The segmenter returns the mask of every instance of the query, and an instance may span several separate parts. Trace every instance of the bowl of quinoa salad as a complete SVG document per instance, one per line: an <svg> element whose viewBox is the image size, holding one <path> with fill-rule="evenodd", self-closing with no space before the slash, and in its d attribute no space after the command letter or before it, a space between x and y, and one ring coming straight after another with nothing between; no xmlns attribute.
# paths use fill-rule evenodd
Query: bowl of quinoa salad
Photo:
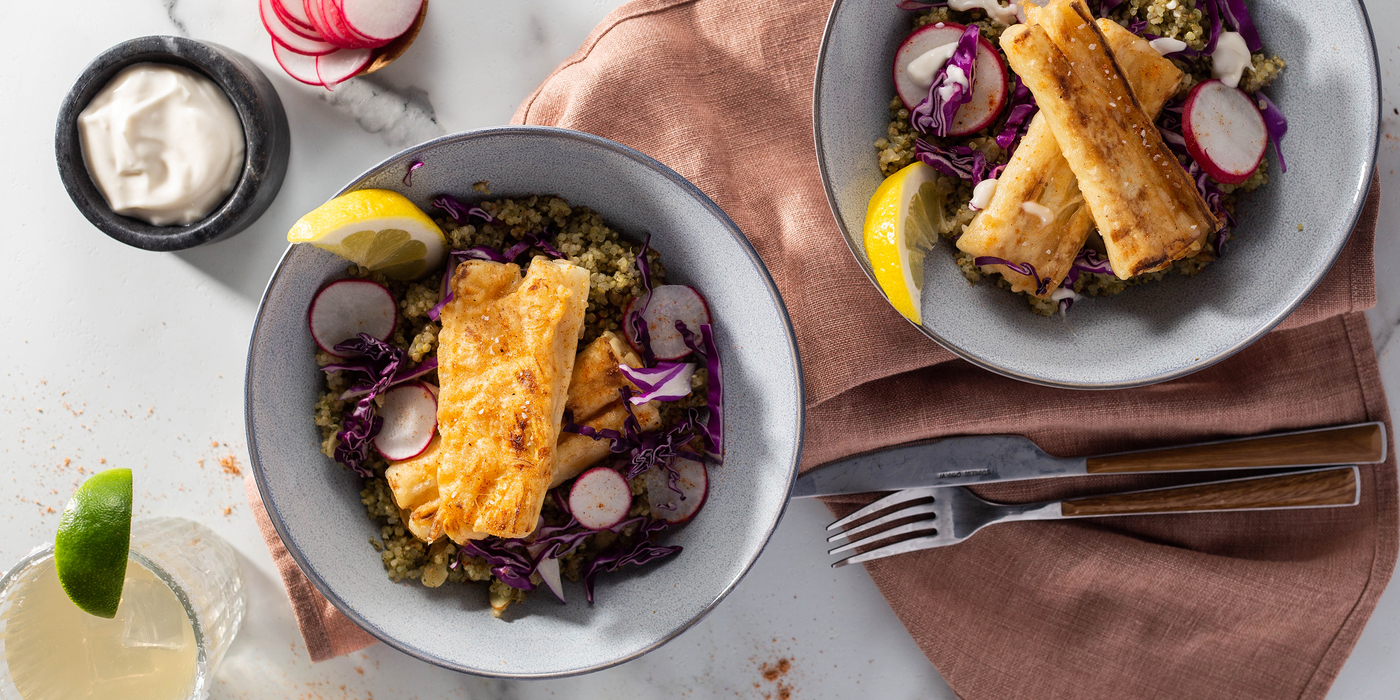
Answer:
<svg viewBox="0 0 1400 700"><path fill-rule="evenodd" d="M538 533L562 534L571 546L558 548L563 602L533 569L509 571L512 543L486 538L478 550L441 538L430 544L414 536L385 475L391 464L373 449L347 469L343 444L356 398L346 396L358 379L353 372L333 370L339 359L318 348L307 329L307 307L320 290L336 280L365 280L385 286L397 307L393 329L383 341L409 368L434 365L441 328L443 265L411 280L395 280L305 244L291 247L265 293L251 343L247 379L247 420L254 476L273 524L299 566L333 605L376 637L423 660L459 671L501 677L555 677L597 670L638 656L674 637L717 604L755 560L782 514L801 448L802 387L793 334L776 289L753 249L718 207L679 175L633 150L592 135L543 127L503 127L452 135L409 149L369 170L343 190L390 189L413 201L441 227L451 251L518 249L522 268L536 255L563 260L588 272L588 297L578 347L624 335L628 304L654 286L688 285L703 295L714 322L703 334L723 363L723 459L710 462L703 509L685 522L667 523L650 501L646 478L633 474L627 519L617 527L588 532L568 512L567 484L548 493ZM661 434L703 413L712 397L709 368L704 362L689 379L690 393L658 405ZM680 446L684 456L707 445L699 433ZM432 369L413 378L431 386L439 377ZM623 459L605 464L626 474Z"/></svg>
<svg viewBox="0 0 1400 700"><path fill-rule="evenodd" d="M1160 382L1199 370L1244 348L1283 320L1319 283L1344 245L1365 201L1375 157L1379 96L1374 43L1360 3L1323 8L1305 2L1249 0L1128 0L1087 3L1092 16L1143 39L1183 74L1174 94L1166 94L1154 124L1221 227L1194 249L1144 273L1120 276L1109 268L1103 241L1092 225L1081 249L1068 251L1069 274L1037 289L1018 280L1039 278L1035 267L1011 256L979 257L966 235L987 198L974 196L980 184L991 186L1020 146L1039 107L1014 71L1008 68L1005 105L976 132L932 128L898 92L890 69L904 40L932 26L972 30L1009 66L999 40L1004 32L1025 20L1025 11L1004 3L893 1L861 4L838 0L830 14L819 60L814 100L814 127L822 176L832 210L851 251L873 282L877 277L863 240L867 204L883 180L921 162L931 167L925 201L932 201L934 234L924 247L917 328L936 341L983 368L1026 381L1070 388L1120 388ZM1196 86L1213 79L1213 55L1233 35L1249 59L1242 61L1237 88L1257 102L1271 133L1264 159L1235 182L1223 182L1196 163L1182 136L1183 109ZM1301 27L1328 27L1328 50L1301 40ZM1271 113L1287 114L1286 139L1270 119ZM1249 48L1237 37L1258 34ZM1243 26L1230 12L1247 15Z"/></svg>

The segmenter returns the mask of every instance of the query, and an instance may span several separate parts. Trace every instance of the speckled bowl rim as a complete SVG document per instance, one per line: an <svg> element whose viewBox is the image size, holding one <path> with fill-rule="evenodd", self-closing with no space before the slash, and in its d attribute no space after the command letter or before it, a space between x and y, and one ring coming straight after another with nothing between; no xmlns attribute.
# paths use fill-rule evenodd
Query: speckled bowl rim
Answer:
<svg viewBox="0 0 1400 700"><path fill-rule="evenodd" d="M170 35L149 35L126 40L103 51L83 68L61 102L55 125L55 152L61 181L76 207L91 224L113 239L136 248L160 252L182 250L229 238L253 224L268 208L282 185L289 160L291 134L285 111L275 87L256 64L241 53L220 44ZM158 226L114 212L87 170L76 123L81 112L117 73L132 65L150 62L189 68L212 81L229 100L239 118L245 142L244 161L234 188L211 212L198 221L184 225ZM236 86L262 98L256 102L241 99L230 90ZM157 41L171 43L183 53L149 46Z"/></svg>
<svg viewBox="0 0 1400 700"><path fill-rule="evenodd" d="M683 188L720 222L755 266L775 302L787 336L795 384L796 424L792 427L795 439L785 492L790 493L797 477L805 435L805 384L794 327L775 282L756 250L732 219L698 187L659 161L629 147L599 136L563 128L538 126L503 126L470 130L440 137L406 149L365 170L334 196L351 191L372 174L395 163L446 143L498 136L531 137L541 135L574 139L607 149L639 163ZM587 674L625 663L652 651L683 633L708 615L738 584L750 570L769 543L790 502L785 497L763 533L763 542L737 575L693 617L651 643L623 657L581 668L540 674L504 673L465 667L403 643L382 632L337 596L298 550L286 547L292 559L322 595L359 627L393 648L417 659L452 670L479 676L510 679L551 679ZM272 290L296 245L291 245L284 253L261 298L251 337L245 371L245 426L254 480L273 527L283 542L292 541L286 531L286 525L274 502L269 499L252 420L252 383L248 379L254 371L254 351L258 344L264 309Z"/></svg>
<svg viewBox="0 0 1400 700"><path fill-rule="evenodd" d="M1278 313L1235 345L1191 366L1125 381L1094 384L1063 381L1016 371L979 356L920 324L912 322L901 314L901 318L929 338L959 357L979 367L1016 380L1056 388L1087 390L1109 390L1131 388L1154 384L1186 376L1218 363L1254 343L1276 327L1306 299L1330 270L1349 240L1368 198L1363 195L1356 204L1347 227L1347 235L1338 238L1333 248L1327 255L1327 263L1307 285L1303 292L1283 305ZM846 226L827 165L827 157L822 142L821 100L824 68L837 16L846 0L835 0L828 16L816 61L812 103L813 117L813 133L819 170L825 194L836 224L842 232L842 241L877 292L888 301L868 263L852 244L854 238ZM1358 0L1351 0L1363 19L1372 57L1371 72L1377 86L1377 129L1374 136L1361 192L1369 192L1374 176L1380 140L1380 126L1384 115L1384 99L1377 47L1373 28L1364 4Z"/></svg>

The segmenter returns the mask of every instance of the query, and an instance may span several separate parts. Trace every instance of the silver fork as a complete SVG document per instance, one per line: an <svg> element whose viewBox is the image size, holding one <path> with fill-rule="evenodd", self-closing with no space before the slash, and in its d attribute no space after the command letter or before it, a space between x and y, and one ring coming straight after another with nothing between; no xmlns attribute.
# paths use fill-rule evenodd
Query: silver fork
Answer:
<svg viewBox="0 0 1400 700"><path fill-rule="evenodd" d="M1139 491L1083 497L1019 505L998 504L982 500L965 487L953 486L915 488L896 492L831 523L827 530L839 529L881 513L889 512L828 537L828 543L844 537L849 542L830 550L828 554L838 554L900 537L897 541L836 561L833 568L961 542L989 524L1016 521L1237 510L1260 510L1352 506L1359 500L1359 474L1355 465L1308 470Z"/></svg>

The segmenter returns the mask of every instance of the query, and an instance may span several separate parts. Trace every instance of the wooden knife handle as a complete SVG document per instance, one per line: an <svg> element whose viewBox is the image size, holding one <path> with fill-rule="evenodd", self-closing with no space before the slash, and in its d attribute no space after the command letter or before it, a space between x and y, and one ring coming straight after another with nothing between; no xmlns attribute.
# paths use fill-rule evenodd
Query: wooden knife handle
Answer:
<svg viewBox="0 0 1400 700"><path fill-rule="evenodd" d="M1091 474L1225 469L1281 466L1302 466L1380 462L1385 458L1386 446L1384 427L1382 423L1369 423L1211 443L1140 451L1087 458L1087 471Z"/></svg>
<svg viewBox="0 0 1400 700"><path fill-rule="evenodd" d="M1062 501L1061 510L1063 517L1079 517L1160 513L1335 506L1355 505L1359 497L1359 480L1356 466L1289 473L1136 492L1069 499Z"/></svg>

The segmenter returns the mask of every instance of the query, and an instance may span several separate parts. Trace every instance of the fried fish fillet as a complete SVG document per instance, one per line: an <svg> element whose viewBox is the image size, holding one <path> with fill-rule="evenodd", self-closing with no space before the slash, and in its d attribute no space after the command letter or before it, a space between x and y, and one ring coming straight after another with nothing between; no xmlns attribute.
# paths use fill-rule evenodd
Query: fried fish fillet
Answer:
<svg viewBox="0 0 1400 700"><path fill-rule="evenodd" d="M1001 44L1013 69L1035 96L1084 197L1106 247L1114 272L1123 279L1164 268L1174 260L1199 252L1206 236L1220 228L1192 181L1163 142L1128 83L1103 34L1082 0L1053 0L1038 12L1037 26L1015 25L1002 34Z"/></svg>
<svg viewBox="0 0 1400 700"><path fill-rule="evenodd" d="M574 421L598 429L621 430L627 414L621 402L620 388L638 389L618 370L618 365L641 366L641 359L614 333L606 332L580 351L575 359L565 408L573 414ZM438 516L441 501L438 483L438 469L442 453L438 436L420 456L391 465L386 471L386 478L396 504L402 511L401 520L415 536L430 543L443 536L444 530ZM576 476L610 454L610 442L572 433L561 433L557 443L550 489ZM660 415L656 402L649 402L632 408L643 431L660 428Z"/></svg>
<svg viewBox="0 0 1400 700"><path fill-rule="evenodd" d="M996 190L986 208L975 216L956 243L959 249L976 257L989 256L1033 265L1039 277L1048 279L1043 296L1049 296L1063 281L1094 224L1073 171L1064 157L1046 116L1038 112L997 182ZM1145 113L1154 120L1165 103L1177 91L1184 74L1144 40L1108 18L1097 22ZM1012 284L1012 291L1036 294L1037 279L999 265L994 267ZM1035 202L1049 212L1048 222L1035 212L1040 210L1022 207L1023 202ZM1030 24L1034 24L1039 7L1028 4L1026 10Z"/></svg>
<svg viewBox="0 0 1400 700"><path fill-rule="evenodd" d="M475 260L463 262L452 279L453 300L442 309L438 351L440 389L437 426L441 435L437 474L440 501L437 514L443 532L456 543L485 536L523 537L535 529L548 485L553 477L554 456L588 296L589 280L587 269L537 256L522 279L517 265Z"/></svg>

